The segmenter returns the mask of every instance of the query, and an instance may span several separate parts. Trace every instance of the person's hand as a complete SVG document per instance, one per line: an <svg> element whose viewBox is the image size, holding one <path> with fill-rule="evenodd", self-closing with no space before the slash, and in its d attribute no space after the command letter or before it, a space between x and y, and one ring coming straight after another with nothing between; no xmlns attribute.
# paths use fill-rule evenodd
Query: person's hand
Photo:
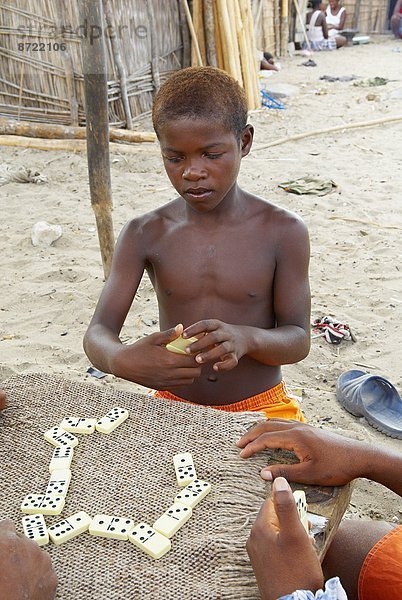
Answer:
<svg viewBox="0 0 402 600"><path fill-rule="evenodd" d="M9 600L52 600L55 596L57 584L57 578L52 566L49 554L40 548L37 543L16 532L14 525L11 520L2 520L0 524L0 597Z"/></svg>
<svg viewBox="0 0 402 600"><path fill-rule="evenodd" d="M252 528L246 547L260 591L262 600L275 600L283 595L290 594L297 590L310 590L314 592L323 587L323 575L320 563L311 540L300 521L291 489L286 479L280 477L273 482L273 498L265 501Z"/></svg>
<svg viewBox="0 0 402 600"><path fill-rule="evenodd" d="M180 386L192 384L201 374L201 368L196 362L194 356L188 356L171 352L166 349L166 345L180 336L183 330L182 324L168 330L151 334L130 345L121 345L113 359L112 373L115 375L153 389L162 390Z"/></svg>
<svg viewBox="0 0 402 600"><path fill-rule="evenodd" d="M367 460L367 453L370 449L367 445L315 427L295 421L288 421L280 419L271 419L260 423L251 429L238 441L237 445L242 449L239 455L243 458L247 458L267 448L279 448L293 451L301 463L294 464L284 464L270 465L262 469L261 475L264 480L271 480L279 476L285 477L288 481L331 486L344 484L359 476L362 471L361 465Z"/></svg>
<svg viewBox="0 0 402 600"><path fill-rule="evenodd" d="M3 389L2 391L0 388L0 410L2 410L7 407L6 396L6 394Z"/></svg>
<svg viewBox="0 0 402 600"><path fill-rule="evenodd" d="M213 362L213 369L216 371L229 371L236 367L240 358L247 353L247 345L244 330L241 326L231 325L215 319L207 319L195 323L185 329L183 333L183 338L188 338L192 336L202 336L198 341L191 344L186 351L190 353L196 354L196 360L198 364L204 364Z"/></svg>

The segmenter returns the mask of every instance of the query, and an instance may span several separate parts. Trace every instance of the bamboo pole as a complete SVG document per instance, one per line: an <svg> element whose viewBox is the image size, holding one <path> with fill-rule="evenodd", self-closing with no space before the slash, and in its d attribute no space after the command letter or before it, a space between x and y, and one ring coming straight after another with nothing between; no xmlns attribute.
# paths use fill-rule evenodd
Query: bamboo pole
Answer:
<svg viewBox="0 0 402 600"><path fill-rule="evenodd" d="M110 274L114 245L114 239L112 215L112 201L109 154L109 133L107 79L104 40L102 35L97 38L83 37L81 44L83 64L86 118L87 138L87 156L91 202L95 215L105 278ZM80 18L82 23L87 23L97 31L103 31L102 0L80 0Z"/></svg>
<svg viewBox="0 0 402 600"><path fill-rule="evenodd" d="M203 66L203 63L198 42L191 15L187 0L181 0L185 13L192 41L198 62L198 66Z"/></svg>
<svg viewBox="0 0 402 600"><path fill-rule="evenodd" d="M281 138L254 148L252 152L258 151L292 141L298 140L339 131L354 129L374 126L387 123L402 121L402 115L396 115L378 119L347 124L336 126L329 128L310 131L283 138Z"/></svg>
<svg viewBox="0 0 402 600"><path fill-rule="evenodd" d="M280 41L280 4L281 0L274 0L274 22L275 44L275 56L279 57L281 48Z"/></svg>
<svg viewBox="0 0 402 600"><path fill-rule="evenodd" d="M240 0L240 8L243 24L246 32L248 48L249 48L249 67L253 83L254 108L261 108L261 96L259 86L257 65L258 61L257 58L255 40L251 12L251 5L250 0Z"/></svg>
<svg viewBox="0 0 402 600"><path fill-rule="evenodd" d="M239 0L234 0L234 4L236 23L236 27L240 50L243 74L244 87L247 99L249 109L254 109L254 92L252 78L252 73L250 73L250 68L249 49L247 43L246 33L242 22L240 9Z"/></svg>
<svg viewBox="0 0 402 600"><path fill-rule="evenodd" d="M112 51L118 74L119 80L122 103L125 116L127 129L131 130L133 126L131 110L127 90L127 77L125 65L121 57L120 45L118 41L118 36L112 35L110 39ZM113 15L112 9L109 0L103 0L103 8L107 24L111 31L115 31L117 30Z"/></svg>
<svg viewBox="0 0 402 600"><path fill-rule="evenodd" d="M280 30L280 52L281 56L287 56L288 50L288 39L289 35L288 16L288 0L281 0L281 7Z"/></svg>
<svg viewBox="0 0 402 600"><path fill-rule="evenodd" d="M80 139L53 139L35 138L12 135L0 135L0 146L11 147L20 147L48 151L87 152L87 145L86 140ZM121 143L109 142L109 149L111 153L124 154L130 154L137 155L141 152L148 151L154 151L159 152L158 146L155 144L143 146Z"/></svg>
<svg viewBox="0 0 402 600"><path fill-rule="evenodd" d="M202 0L193 0L192 6L193 16L192 15L194 28L196 34L203 65L207 64L206 53L205 40L204 23L203 8L203 4ZM198 64L198 60L196 54L195 48L193 43L192 48L192 59L191 57L192 64L196 66Z"/></svg>
<svg viewBox="0 0 402 600"><path fill-rule="evenodd" d="M219 27L221 34L223 57L225 70L236 79L238 79L238 72L234 54L233 40L230 23L227 4L226 0L217 0L217 7Z"/></svg>
<svg viewBox="0 0 402 600"><path fill-rule="evenodd" d="M224 69L224 61L222 45L222 41L219 23L218 9L217 7L216 0L212 0L213 2L214 31L216 49L217 61L217 65L220 69Z"/></svg>
<svg viewBox="0 0 402 600"><path fill-rule="evenodd" d="M216 46L215 31L214 15L213 4L213 0L204 0L203 5L204 29L205 33L206 53L206 64L214 67L218 67L217 50Z"/></svg>
<svg viewBox="0 0 402 600"><path fill-rule="evenodd" d="M86 127L75 127L45 123L36 123L25 121L20 121L0 117L0 135L14 135L32 137L38 137L54 139L86 139ZM109 139L123 141L128 143L137 142L152 142L156 140L156 134L151 132L126 131L128 130L109 128Z"/></svg>
<svg viewBox="0 0 402 600"><path fill-rule="evenodd" d="M234 0L226 0L229 18L231 38L232 40L234 55L234 60L236 67L236 72L237 74L236 79L243 88L243 80L241 63L240 56L239 44L238 40L236 19L235 12Z"/></svg>

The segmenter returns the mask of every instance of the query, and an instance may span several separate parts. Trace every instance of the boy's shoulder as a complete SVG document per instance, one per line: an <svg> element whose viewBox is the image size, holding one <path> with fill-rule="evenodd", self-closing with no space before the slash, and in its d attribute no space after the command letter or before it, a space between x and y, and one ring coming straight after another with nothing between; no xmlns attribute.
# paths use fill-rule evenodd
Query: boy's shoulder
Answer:
<svg viewBox="0 0 402 600"><path fill-rule="evenodd" d="M170 223L172 224L180 219L182 208L179 201L176 199L162 206L133 218L125 225L125 229L132 233L143 234L150 233L154 231L158 233L161 229L165 227Z"/></svg>
<svg viewBox="0 0 402 600"><path fill-rule="evenodd" d="M302 218L294 212L284 208L260 197L247 193L248 202L252 211L270 224L282 230L284 228L294 229L300 228L306 230L306 226Z"/></svg>

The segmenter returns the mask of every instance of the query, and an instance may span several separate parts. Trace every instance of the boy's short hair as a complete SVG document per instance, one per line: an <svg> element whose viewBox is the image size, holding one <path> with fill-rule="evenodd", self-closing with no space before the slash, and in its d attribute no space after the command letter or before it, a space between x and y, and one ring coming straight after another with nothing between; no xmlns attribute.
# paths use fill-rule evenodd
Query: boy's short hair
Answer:
<svg viewBox="0 0 402 600"><path fill-rule="evenodd" d="M152 112L153 125L157 135L163 126L173 120L184 118L194 119L199 118L218 121L229 131L234 133L238 140L247 122L247 101L244 91L235 79L222 70L212 67L189 67L176 72L161 86L154 100Z"/></svg>

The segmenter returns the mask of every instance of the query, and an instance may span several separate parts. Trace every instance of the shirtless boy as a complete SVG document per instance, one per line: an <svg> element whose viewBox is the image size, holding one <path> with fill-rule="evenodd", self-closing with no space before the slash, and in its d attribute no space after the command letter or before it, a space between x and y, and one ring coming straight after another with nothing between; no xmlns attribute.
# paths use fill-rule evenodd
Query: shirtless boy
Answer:
<svg viewBox="0 0 402 600"><path fill-rule="evenodd" d="M298 362L308 354L310 343L309 323L310 301L308 276L309 244L306 227L297 216L241 189L236 182L242 160L251 151L254 129L248 124L245 94L235 80L222 71L207 66L181 70L168 79L157 94L153 108L153 123L159 139L166 173L179 196L164 206L131 221L123 228L116 246L111 271L84 339L84 348L92 363L100 370L160 391L156 395L231 411L258 410L269 416L303 419L297 401L287 393L282 381L281 365ZM160 332L146 336L132 344L122 344L119 335L145 270L149 275L158 299ZM187 355L174 354L164 347L183 333L184 337L197 336L198 340L189 346Z"/></svg>

